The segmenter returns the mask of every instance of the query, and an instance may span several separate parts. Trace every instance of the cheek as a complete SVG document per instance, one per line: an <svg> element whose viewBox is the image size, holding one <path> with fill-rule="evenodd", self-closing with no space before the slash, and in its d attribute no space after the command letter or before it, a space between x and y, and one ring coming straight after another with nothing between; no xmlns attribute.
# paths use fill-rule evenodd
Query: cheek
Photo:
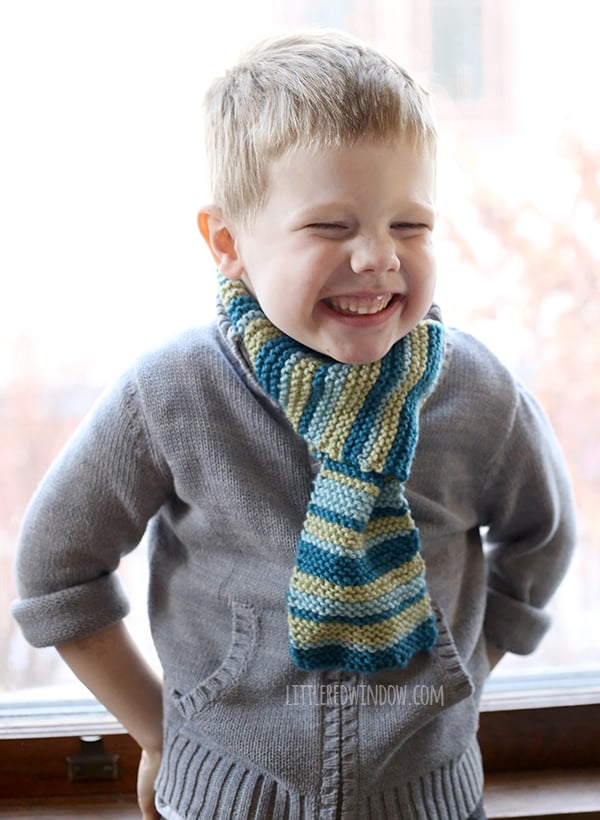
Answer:
<svg viewBox="0 0 600 820"><path fill-rule="evenodd" d="M427 270L431 283L431 287L434 287L437 279L437 263L436 258L432 250L430 254L429 258L427 262Z"/></svg>
<svg viewBox="0 0 600 820"><path fill-rule="evenodd" d="M431 240L415 248L408 254L405 260L405 267L408 277L412 276L419 280L435 283L437 272L436 258Z"/></svg>

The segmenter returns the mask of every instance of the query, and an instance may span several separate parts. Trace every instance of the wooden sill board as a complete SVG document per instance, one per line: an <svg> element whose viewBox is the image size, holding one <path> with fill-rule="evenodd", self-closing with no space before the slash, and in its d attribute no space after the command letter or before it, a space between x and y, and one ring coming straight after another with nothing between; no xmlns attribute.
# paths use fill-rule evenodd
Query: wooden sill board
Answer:
<svg viewBox="0 0 600 820"><path fill-rule="evenodd" d="M117 796L98 795L87 798L77 797L0 800L0 817L17 819L26 817L32 820L70 820L71 818L79 820L140 820L141 814L137 805L135 796L131 795Z"/></svg>
<svg viewBox="0 0 600 820"><path fill-rule="evenodd" d="M574 817L583 820L600 820L600 768L570 770L546 770L542 772L513 772L491 773L486 776L485 801L488 820L520 820L540 818L547 820L567 820ZM0 818L17 818L27 817L33 820L53 820L75 818L79 820L139 820L140 814L134 795L98 795L88 797L65 797L0 800Z"/></svg>
<svg viewBox="0 0 600 820"><path fill-rule="evenodd" d="M581 817L590 820L600 818L600 767L585 769L490 773L485 777L485 805L489 820L520 820L520 818L560 818Z"/></svg>

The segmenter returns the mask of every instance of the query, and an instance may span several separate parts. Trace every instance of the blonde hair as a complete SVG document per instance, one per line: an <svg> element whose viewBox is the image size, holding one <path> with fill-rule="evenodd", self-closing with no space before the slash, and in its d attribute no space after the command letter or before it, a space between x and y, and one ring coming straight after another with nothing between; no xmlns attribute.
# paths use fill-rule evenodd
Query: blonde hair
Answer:
<svg viewBox="0 0 600 820"><path fill-rule="evenodd" d="M207 160L213 201L229 219L244 225L249 224L267 196L271 163L295 148L347 146L365 138L386 140L401 136L435 148L435 125L427 94L404 69L375 49L344 33L328 29L284 35L263 41L245 54L239 63L213 82L205 96L204 107Z"/></svg>

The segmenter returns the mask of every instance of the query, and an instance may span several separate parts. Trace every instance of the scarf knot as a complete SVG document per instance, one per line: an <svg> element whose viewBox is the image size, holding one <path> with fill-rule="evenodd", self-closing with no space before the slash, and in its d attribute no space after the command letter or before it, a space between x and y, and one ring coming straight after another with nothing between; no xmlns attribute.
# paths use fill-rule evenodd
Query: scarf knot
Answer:
<svg viewBox="0 0 600 820"><path fill-rule="evenodd" d="M437 634L426 584L418 534L403 492L417 445L420 407L435 386L443 354L443 326L436 321L423 321L394 345L383 359L372 364L352 365L336 362L296 342L274 327L241 282L220 278L220 296L231 323L242 340L258 383L281 407L296 433L302 437L321 464L308 504L287 599L291 656L302 669L333 668L366 672L406 665L415 653L433 647Z"/></svg>

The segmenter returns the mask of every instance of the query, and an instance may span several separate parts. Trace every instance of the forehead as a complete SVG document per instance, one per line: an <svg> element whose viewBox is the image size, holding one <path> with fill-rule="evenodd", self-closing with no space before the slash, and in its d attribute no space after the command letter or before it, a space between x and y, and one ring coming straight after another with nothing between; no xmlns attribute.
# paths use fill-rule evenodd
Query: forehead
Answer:
<svg viewBox="0 0 600 820"><path fill-rule="evenodd" d="M366 195L385 197L386 202L413 196L420 200L433 200L435 187L435 150L431 145L404 137L383 141L363 140L349 145L328 147L296 147L272 163L269 184L269 199L311 203L343 200L358 201Z"/></svg>

